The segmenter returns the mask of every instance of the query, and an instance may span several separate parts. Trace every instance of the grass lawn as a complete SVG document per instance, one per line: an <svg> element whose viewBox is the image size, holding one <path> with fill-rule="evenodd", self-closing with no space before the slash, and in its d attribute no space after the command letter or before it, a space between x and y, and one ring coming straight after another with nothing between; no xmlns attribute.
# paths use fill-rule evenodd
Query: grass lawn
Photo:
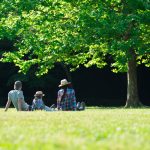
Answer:
<svg viewBox="0 0 150 150"><path fill-rule="evenodd" d="M88 109L84 111L80 112L46 112L42 111L28 112L18 112L13 109L9 109L8 112L4 112L4 110L0 108L0 150L49 150L53 149L68 150L128 150L150 150L150 109L137 109L103 108L98 109Z"/></svg>

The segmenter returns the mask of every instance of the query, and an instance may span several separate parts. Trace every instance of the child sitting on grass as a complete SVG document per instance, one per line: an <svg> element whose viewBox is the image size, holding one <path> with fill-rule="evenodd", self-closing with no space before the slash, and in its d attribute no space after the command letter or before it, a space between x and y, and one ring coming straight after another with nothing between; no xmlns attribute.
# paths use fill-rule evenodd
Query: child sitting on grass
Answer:
<svg viewBox="0 0 150 150"><path fill-rule="evenodd" d="M44 95L42 91L37 91L34 96L35 98L33 100L32 105L32 109L35 110L39 110L52 111L52 108L49 107L45 105L42 99L43 96L45 96L45 93Z"/></svg>

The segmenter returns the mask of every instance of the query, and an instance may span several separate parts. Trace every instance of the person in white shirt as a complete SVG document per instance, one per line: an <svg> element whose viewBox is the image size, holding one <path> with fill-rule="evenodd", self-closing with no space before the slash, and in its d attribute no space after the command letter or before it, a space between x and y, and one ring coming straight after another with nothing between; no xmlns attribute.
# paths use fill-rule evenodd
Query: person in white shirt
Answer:
<svg viewBox="0 0 150 150"><path fill-rule="evenodd" d="M8 94L8 100L5 107L5 111L7 111L10 106L11 102L12 102L14 106L17 110L18 111L29 111L30 109L30 105L27 104L24 99L23 91L21 90L22 88L22 82L20 81L16 81L14 84L14 90L11 90Z"/></svg>

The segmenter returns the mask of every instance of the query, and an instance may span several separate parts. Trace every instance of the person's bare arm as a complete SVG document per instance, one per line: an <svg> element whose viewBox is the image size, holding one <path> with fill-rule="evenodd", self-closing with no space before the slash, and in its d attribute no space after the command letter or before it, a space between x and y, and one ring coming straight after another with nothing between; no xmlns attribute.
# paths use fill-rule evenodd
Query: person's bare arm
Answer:
<svg viewBox="0 0 150 150"><path fill-rule="evenodd" d="M9 99L8 100L5 107L5 111L7 111L10 106L11 102Z"/></svg>
<svg viewBox="0 0 150 150"><path fill-rule="evenodd" d="M22 103L22 99L18 99L18 111L22 111L21 105Z"/></svg>

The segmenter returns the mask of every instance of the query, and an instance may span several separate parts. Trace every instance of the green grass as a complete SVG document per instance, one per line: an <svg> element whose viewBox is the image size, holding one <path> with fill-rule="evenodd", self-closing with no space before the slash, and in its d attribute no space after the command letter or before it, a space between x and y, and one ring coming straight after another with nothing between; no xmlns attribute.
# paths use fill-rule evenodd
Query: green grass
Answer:
<svg viewBox="0 0 150 150"><path fill-rule="evenodd" d="M0 150L47 150L56 149L73 150L124 150L150 150L150 109L113 109L107 109L103 108L101 109L88 109L84 111L80 112L46 112L42 111L28 112L17 112L13 109L9 109L8 112L4 112L4 110L0 108Z"/></svg>

